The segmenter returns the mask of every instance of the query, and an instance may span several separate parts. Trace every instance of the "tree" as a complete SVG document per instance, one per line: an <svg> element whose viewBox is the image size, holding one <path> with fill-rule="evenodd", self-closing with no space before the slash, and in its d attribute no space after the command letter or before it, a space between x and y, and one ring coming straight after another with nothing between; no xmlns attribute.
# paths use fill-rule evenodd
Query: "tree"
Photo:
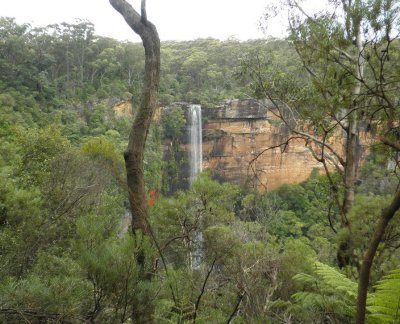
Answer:
<svg viewBox="0 0 400 324"><path fill-rule="evenodd" d="M148 219L148 209L144 178L144 154L146 141L152 119L156 106L156 97L159 89L160 71L160 41L156 28L151 22L147 20L146 1L141 0L141 15L129 3L124 0L110 0L111 5L122 15L129 26L141 37L145 52L145 62L144 85L143 85L140 105L132 125L129 138L128 147L124 154L125 164L127 175L127 184L132 220L132 230L135 235L140 230L144 235L151 236L151 231ZM142 323L147 323L152 322L152 314L145 308L151 306L151 297L148 295L148 299L144 302L144 306L134 310L133 315L136 319ZM145 268L145 255L143 250L137 253L137 258L138 264ZM150 279L149 275L145 273L145 278Z"/></svg>
<svg viewBox="0 0 400 324"><path fill-rule="evenodd" d="M132 231L140 230L145 234L150 234L150 229L148 223L148 209L144 181L144 153L145 145L151 122L156 106L156 96L159 88L160 70L160 40L156 28L151 22L147 20L146 5L146 0L141 0L141 15L125 0L110 0L110 4L122 15L129 26L141 37L145 51L145 74L140 106L132 126L130 134L128 147L124 155L127 174L127 182L129 193L129 199L132 216Z"/></svg>
<svg viewBox="0 0 400 324"><path fill-rule="evenodd" d="M332 188L335 193L335 199L340 211L340 225L351 233L351 224L346 216L354 203L355 187L359 174L360 163L363 156L363 136L371 130L382 143L392 146L395 150L399 148L397 130L398 116L398 90L400 86L399 62L396 51L398 44L399 9L398 2L390 0L378 1L348 0L330 1L326 11L313 15L308 14L297 0L285 0L281 3L288 13L290 29L290 39L297 54L297 58L302 68L292 68L280 66L266 58L254 54L244 63L245 70L252 76L254 93L260 98L267 98L273 107L272 113L285 124L292 134L288 139L287 143L294 139L302 138L314 157L323 164L329 178L332 168L341 176L341 189L332 180ZM357 314L357 323L363 323L365 316L365 305L370 271L373 259L386 227L397 211L400 200L399 193L396 193L389 208L382 211L381 219L375 230L361 266L352 259L351 246L347 240L340 242L337 256L339 267L354 264L360 268ZM342 138L344 142L343 147L336 144Z"/></svg>

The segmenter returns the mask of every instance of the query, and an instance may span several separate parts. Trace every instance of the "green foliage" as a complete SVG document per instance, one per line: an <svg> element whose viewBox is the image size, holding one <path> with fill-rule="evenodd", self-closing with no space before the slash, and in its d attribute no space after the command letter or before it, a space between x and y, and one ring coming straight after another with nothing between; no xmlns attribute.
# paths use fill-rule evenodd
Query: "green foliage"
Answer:
<svg viewBox="0 0 400 324"><path fill-rule="evenodd" d="M5 279L8 275L20 275L26 271L32 264L38 247L36 243L43 234L41 232L42 228L43 216L42 208L43 200L38 189L36 187L27 189L21 188L15 185L12 180L1 176L2 184L0 191L1 220L0 231L0 246L2 265L0 268L0 272Z"/></svg>
<svg viewBox="0 0 400 324"><path fill-rule="evenodd" d="M330 244L334 239L334 233L331 227L337 226L338 220L338 213L333 196L333 189L326 177L316 176L318 177L312 177L307 181L303 183L295 185L284 185L276 190L268 193L252 193L244 197L241 203L240 217L257 221L267 227L269 232L282 241L286 241L289 237L298 238L305 236L311 240L311 244L315 246L315 250L323 257L326 262L330 263L334 260L335 248Z"/></svg>
<svg viewBox="0 0 400 324"><path fill-rule="evenodd" d="M159 199L151 212L151 220L160 244L166 248L165 254L173 259L176 264L191 264L190 256L194 249L192 239L193 233L201 227L205 231L208 227L219 223L226 224L234 219L234 207L232 203L236 198L238 194L238 188L228 183L220 184L210 179L208 174L204 173L194 182L192 188L186 192L178 192L175 197Z"/></svg>
<svg viewBox="0 0 400 324"><path fill-rule="evenodd" d="M243 82L249 85L250 89L256 98L261 99L266 99L266 94L270 94L275 98L285 98L288 105L294 104L303 107L304 103L311 104L311 106L307 106L310 110L315 107L312 103L313 97L307 75L303 71L299 58L296 53L292 43L281 40L272 40L268 41L266 47L259 45L252 48L242 56L240 65L236 70L236 77Z"/></svg>
<svg viewBox="0 0 400 324"><path fill-rule="evenodd" d="M139 103L144 61L143 47L139 44L123 43L94 35L93 25L85 20L38 28L17 24L14 19L0 18L0 205L0 321L14 323L22 321L124 323L136 322L135 314L142 312L154 314L155 321L162 323L183 323L196 321L200 323L224 323L232 316L235 323L321 322L350 323L354 312L356 284L333 267L336 241L350 235L344 231L335 236L339 223L335 195L341 195L340 176L332 174L333 181L314 175L305 183L285 186L268 193L243 191L235 185L213 181L208 173L202 174L191 188L169 197L159 197L151 211L150 221L156 244L142 235L130 235L123 155L133 117L117 117L110 108L121 100L131 100L134 113ZM187 42L165 42L162 47L162 68L159 99L162 105L182 100L211 107L224 98L243 98L250 88L260 98L265 88L299 108L299 114L315 123L317 136L324 127L332 126L326 117L352 102L352 83L348 76L326 63L326 54L333 50L327 38L335 38L334 45L346 49L350 44L343 36L344 31L328 18L322 18L318 28L305 23L295 40L307 40L324 45L320 50L301 48L323 79L311 80L301 68L303 63L296 53L293 41L273 39L245 42L204 39ZM387 166L394 154L376 145L364 166L354 208L348 216L352 224L352 250L360 258L382 208L388 204L386 196L397 182ZM145 155L145 175L147 191L173 193L177 186L173 180L181 166L187 163L179 145L185 123L183 111L177 107L167 112L149 131ZM369 300L371 320L398 322L398 270L377 284L377 289ZM398 265L398 218L395 218L385 235L384 243L379 247L376 265L372 269L372 283ZM385 10L377 1L368 13L374 32L380 28ZM193 269L194 235L203 234L201 266ZM398 53L390 47L392 67L388 80L396 94L394 74L399 72ZM371 48L365 48L370 55L370 66L376 66L378 58ZM170 141L169 150L163 159L162 139ZM143 253L146 261L144 265L136 263ZM263 83L256 83L254 77L262 77ZM400 44L393 41L392 47L397 50ZM335 94L324 98L328 90ZM397 139L395 131L387 135ZM234 74L242 76L241 84ZM141 279L152 276L151 282Z"/></svg>
<svg viewBox="0 0 400 324"><path fill-rule="evenodd" d="M367 309L370 313L371 322L382 323L398 323L400 320L400 269L396 269L391 271L388 275L384 276L374 287L376 290L375 292L369 295L367 303L368 305Z"/></svg>
<svg viewBox="0 0 400 324"><path fill-rule="evenodd" d="M396 160L395 153L390 148L385 145L379 144L377 143L371 147L371 151L361 169L360 179L359 180L360 184L357 188L357 193L368 195L368 194L377 195L388 195L394 193L398 181L398 177L395 172L396 166Z"/></svg>
<svg viewBox="0 0 400 324"><path fill-rule="evenodd" d="M82 278L81 270L75 261L65 257L58 257L50 255L41 254L38 259L37 263L28 277L22 280L11 279L1 287L0 302L3 308L11 308L22 313L28 308L32 313L45 314L56 314L58 318L78 319L86 308L90 307L90 287L88 282Z"/></svg>
<svg viewBox="0 0 400 324"><path fill-rule="evenodd" d="M221 262L225 258L231 258L233 253L239 248L240 244L235 232L229 227L225 225L219 224L220 225L209 226L203 233L204 237L204 241L206 252L208 258L212 259L216 258Z"/></svg>
<svg viewBox="0 0 400 324"><path fill-rule="evenodd" d="M179 107L173 108L164 112L161 118L161 121L163 129L163 135L162 133L163 138L168 139L174 142L179 141L179 140L183 134L184 128L186 121L183 110Z"/></svg>
<svg viewBox="0 0 400 324"><path fill-rule="evenodd" d="M187 163L187 155L182 148L181 144L184 133L184 128L186 124L186 119L182 108L178 106L164 110L161 116L161 125L162 123L161 138L164 143L168 141L169 145L165 146L164 153L164 159L165 161L162 167L163 179L162 178L163 183L162 188L164 194L171 194L177 190L180 186L183 178L182 171Z"/></svg>
<svg viewBox="0 0 400 324"><path fill-rule="evenodd" d="M161 145L160 134L160 130L154 122L150 127L149 133L147 138L145 152L144 160L145 168L145 183L147 191L152 191L159 192L161 188L163 175L162 170L164 165L163 156L163 150Z"/></svg>
<svg viewBox="0 0 400 324"><path fill-rule="evenodd" d="M81 149L84 154L90 157L104 162L112 170L116 172L120 172L124 165L123 157L121 152L118 149L113 142L111 142L108 138L102 137L95 137L90 139L83 144Z"/></svg>
<svg viewBox="0 0 400 324"><path fill-rule="evenodd" d="M217 103L226 98L241 98L245 96L242 86L233 78L234 69L239 65L239 58L246 49L253 46L253 42L245 42L241 43L234 40L230 40L223 42L211 38L185 42L164 42L161 50L162 68L160 90L160 98L162 102L169 103L174 99L176 101L185 101L202 104L206 106Z"/></svg>
<svg viewBox="0 0 400 324"><path fill-rule="evenodd" d="M370 238L377 227L382 210L388 206L392 198L390 196L358 195L355 199L354 205L352 209L348 214L348 218L352 225L351 235L347 230L343 229L338 234L337 239L340 243L345 240L349 242L355 261L362 260L365 251L368 246ZM395 216L391 223L389 224L380 244L376 255L370 282L374 283L377 280L390 269L396 266L398 261L399 255L398 247L399 241L399 223L400 219Z"/></svg>
<svg viewBox="0 0 400 324"><path fill-rule="evenodd" d="M350 323L355 311L355 306L357 295L357 284L335 269L320 262L315 262L312 274L301 273L294 276L293 280L304 286L303 291L293 294L292 298L294 302L293 311L298 314L297 316L304 321L310 321L313 317L314 320L327 318L335 322Z"/></svg>
<svg viewBox="0 0 400 324"><path fill-rule="evenodd" d="M20 161L16 173L21 179L24 186L40 185L46 173L50 172L51 161L64 152L65 152L69 145L69 143L61 134L60 130L53 126L46 127L48 128L37 130L22 130L18 137L18 147L20 147Z"/></svg>
<svg viewBox="0 0 400 324"><path fill-rule="evenodd" d="M159 199L152 211L152 222L166 261L178 271L190 267L193 248L191 240L200 220L203 234L203 257L199 272L193 272L192 276L180 274L179 278L174 278L171 283L176 294L186 292L184 299L194 302L197 296L192 293L203 284L197 274L204 274L214 262L215 269L211 274L207 287L214 287L212 291L206 288L198 315L205 316L208 321L218 318L226 318L230 316L235 304L245 288L245 297L240 297L241 320L254 322L277 319L281 316L294 316L295 312L289 314L289 308L275 310L275 300L283 300L288 298L300 288L300 284L290 279L299 271L313 272L312 260L315 260L316 254L309 239L303 238L298 239L288 238L291 228L282 229L281 243L277 242L274 236L267 232L276 233L276 227L272 227L267 223L260 223L253 221L240 221L231 214L238 208L232 205L234 201L239 202L237 189L216 183L203 174L193 185L191 190L179 193L174 197ZM163 315L159 315L162 320L166 317L181 321L185 316L189 316L190 308L180 301L177 313L170 313L167 309L178 307L171 302L163 300L161 308ZM247 194L242 202L242 207L251 208L255 194ZM300 197L294 197L295 201ZM206 314L212 314L210 318Z"/></svg>
<svg viewBox="0 0 400 324"><path fill-rule="evenodd" d="M141 82L143 77L144 63L143 47L138 43L122 43L115 40L94 35L94 25L86 20L77 20L73 23L64 23L34 28L27 24L19 25L11 18L1 18L0 25L2 31L0 37L3 45L0 54L0 66L3 73L0 79L0 89L15 90L24 95L31 94L30 103L37 101L42 105L48 103L55 107L74 107L81 106L89 108L100 100L116 97L125 100L128 92L131 96L134 108L139 104ZM268 49L277 57L288 52L288 43L280 40L239 42L233 39L222 42L211 38L187 42L164 42L161 51L162 66L159 98L162 104L180 101L185 101L210 105L227 98L244 98L246 86L239 84L233 76L235 70L239 65L243 53L256 46L263 50ZM94 134L98 135L103 131L103 127L93 127ZM94 115L90 122L98 125L100 121ZM5 103L12 104L9 98L2 98Z"/></svg>

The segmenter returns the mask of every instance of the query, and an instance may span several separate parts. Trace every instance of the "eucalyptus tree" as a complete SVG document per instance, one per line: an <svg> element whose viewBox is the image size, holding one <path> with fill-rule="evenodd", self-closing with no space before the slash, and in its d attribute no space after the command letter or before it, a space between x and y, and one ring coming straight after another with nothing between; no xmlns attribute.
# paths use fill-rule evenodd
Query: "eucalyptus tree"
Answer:
<svg viewBox="0 0 400 324"><path fill-rule="evenodd" d="M149 223L149 214L146 195L144 177L144 154L146 141L152 119L155 109L160 77L160 41L156 27L147 19L146 4L145 0L141 0L141 11L140 15L126 0L110 0L110 4L122 15L131 29L141 37L145 53L145 60L144 83L142 89L141 102L132 125L127 149L124 154L125 165L127 174L127 184L132 220L132 230L135 235L139 232L151 237L152 232ZM152 307L152 302L151 297L146 295L145 301L135 309L132 315L139 323L148 323L152 322L153 311L148 309ZM144 270L145 260L145 254L143 250L137 253L137 260ZM152 277L144 273L144 279L149 279Z"/></svg>
<svg viewBox="0 0 400 324"><path fill-rule="evenodd" d="M351 224L346 216L353 205L356 183L358 179L361 160L367 149L365 139L369 137L392 148L392 154L399 149L399 138L397 134L399 117L400 60L398 53L400 25L399 2L391 0L328 0L326 9L315 14L308 14L299 0L283 0L280 7L288 13L290 38L294 48L298 65L282 66L268 58L252 53L244 62L244 71L251 76L253 91L258 97L269 99L275 108L271 111L288 127L292 134L287 141L303 139L316 160L322 163L329 177L332 169L340 175L340 189L332 180L332 186L340 213L340 227L351 233ZM338 266L353 264L359 267L359 284L357 314L357 323L363 323L365 316L365 304L371 266L378 246L382 240L386 227L399 208L400 195L397 191L390 206L383 210L361 265L352 260L352 247L349 239L340 242L338 250Z"/></svg>
<svg viewBox="0 0 400 324"><path fill-rule="evenodd" d="M145 52L145 67L144 82L140 105L131 129L128 147L124 155L127 174L127 183L129 194L129 198L132 215L132 227L133 231L140 230L145 234L150 234L150 230L148 220L148 211L144 180L144 153L145 145L151 122L156 106L156 97L159 89L160 69L160 41L156 27L147 19L146 4L145 0L141 0L141 11L140 15L126 0L110 0L110 4L122 15L131 29L141 37Z"/></svg>
<svg viewBox="0 0 400 324"><path fill-rule="evenodd" d="M7 87L17 89L25 90L36 85L35 81L35 77L37 74L37 66L31 63L34 59L31 41L31 26L27 24L18 25L13 18L0 17L0 40L1 44L0 49L0 68L2 72L0 78L0 83L2 87Z"/></svg>

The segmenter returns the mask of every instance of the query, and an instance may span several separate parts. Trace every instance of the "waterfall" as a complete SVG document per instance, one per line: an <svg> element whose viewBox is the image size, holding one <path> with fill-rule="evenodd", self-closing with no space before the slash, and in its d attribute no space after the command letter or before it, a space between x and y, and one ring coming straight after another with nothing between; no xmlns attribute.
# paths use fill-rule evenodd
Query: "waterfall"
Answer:
<svg viewBox="0 0 400 324"><path fill-rule="evenodd" d="M189 115L190 127L189 129L190 143L189 164L190 168L189 181L191 185L196 178L198 174L202 171L202 128L201 105L189 105ZM201 217L198 221L198 227L195 231L193 235L193 247L191 255L191 268L197 268L201 265L203 243L202 226L202 222Z"/></svg>
<svg viewBox="0 0 400 324"><path fill-rule="evenodd" d="M196 178L197 174L202 171L202 128L201 105L189 105L189 111L190 127L189 131L190 141L190 153L189 160L190 170L189 181L191 185Z"/></svg>

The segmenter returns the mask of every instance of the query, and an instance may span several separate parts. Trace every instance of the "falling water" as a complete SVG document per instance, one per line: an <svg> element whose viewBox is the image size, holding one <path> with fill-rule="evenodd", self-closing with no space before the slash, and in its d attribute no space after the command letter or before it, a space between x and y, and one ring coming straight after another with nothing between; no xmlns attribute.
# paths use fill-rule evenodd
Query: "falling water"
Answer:
<svg viewBox="0 0 400 324"><path fill-rule="evenodd" d="M189 159L190 171L189 180L191 185L196 178L198 174L202 171L202 130L201 105L190 105L189 109L190 127L189 131L190 141L190 154ZM192 268L198 268L201 263L202 256L203 238L201 226L202 220L198 219L199 224L193 236L193 248L191 256L191 264Z"/></svg>
<svg viewBox="0 0 400 324"><path fill-rule="evenodd" d="M202 128L201 105L190 105L189 109L190 127L189 131L190 135L190 177L189 179L191 185L196 178L197 174L202 171Z"/></svg>

